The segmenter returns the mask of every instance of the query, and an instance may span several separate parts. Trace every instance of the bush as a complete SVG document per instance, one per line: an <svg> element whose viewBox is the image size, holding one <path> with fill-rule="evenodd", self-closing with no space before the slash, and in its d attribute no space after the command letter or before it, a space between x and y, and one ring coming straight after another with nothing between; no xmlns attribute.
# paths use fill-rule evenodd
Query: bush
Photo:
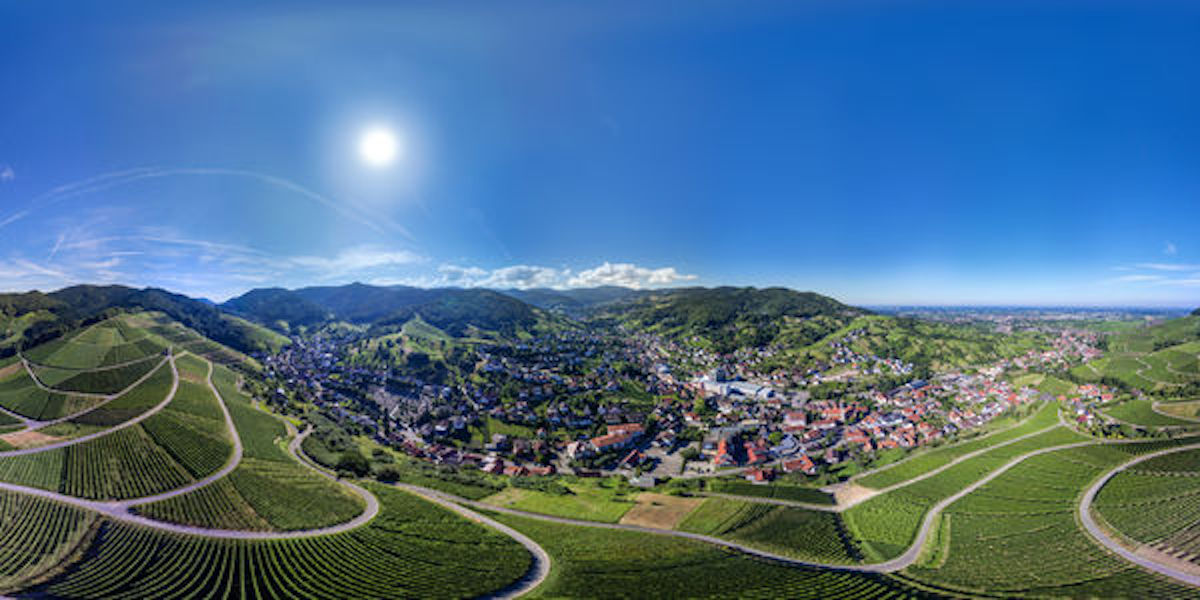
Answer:
<svg viewBox="0 0 1200 600"><path fill-rule="evenodd" d="M338 472L348 472L360 477L367 475L370 471L370 463L361 453L355 450L350 450L341 454L335 467Z"/></svg>

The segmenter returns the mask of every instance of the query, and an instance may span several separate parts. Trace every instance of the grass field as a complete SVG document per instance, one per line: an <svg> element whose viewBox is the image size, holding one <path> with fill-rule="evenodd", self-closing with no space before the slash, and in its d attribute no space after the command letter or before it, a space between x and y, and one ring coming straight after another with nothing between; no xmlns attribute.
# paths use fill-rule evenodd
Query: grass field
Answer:
<svg viewBox="0 0 1200 600"><path fill-rule="evenodd" d="M620 523L625 524L663 529L674 529L693 511L703 503L704 499L668 495L649 492L644 492L634 497L635 505L621 517Z"/></svg>
<svg viewBox="0 0 1200 600"><path fill-rule="evenodd" d="M616 523L635 505L631 494L623 488L600 482L594 483L566 483L571 493L562 495L521 488L507 488L482 500L489 504L544 514L601 522Z"/></svg>
<svg viewBox="0 0 1200 600"><path fill-rule="evenodd" d="M551 573L544 583L526 597L581 598L651 598L674 597L699 598L765 598L858 599L923 597L921 593L888 576L795 568L758 560L699 542L636 532L567 526L507 515L493 515L499 520L525 533L546 549L552 558Z"/></svg>
<svg viewBox="0 0 1200 600"><path fill-rule="evenodd" d="M1152 401L1145 399L1131 399L1118 405L1105 408L1104 412L1108 415L1121 421L1147 427L1176 426L1200 426L1200 423L1175 418L1155 412L1152 407Z"/></svg>

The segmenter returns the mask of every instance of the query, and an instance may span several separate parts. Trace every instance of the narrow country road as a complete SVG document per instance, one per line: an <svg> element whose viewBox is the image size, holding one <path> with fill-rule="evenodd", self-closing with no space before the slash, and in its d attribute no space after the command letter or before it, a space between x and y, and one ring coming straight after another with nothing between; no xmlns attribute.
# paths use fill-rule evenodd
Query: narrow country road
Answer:
<svg viewBox="0 0 1200 600"><path fill-rule="evenodd" d="M211 484L231 473L241 462L244 451L242 440L226 404L226 400L221 395L212 381L214 366L211 360L203 359L208 365L206 383L222 410L228 432L231 437L233 449L227 462L221 469L206 477L183 487L153 496L119 502L117 504L127 510L131 507L160 501L192 492Z"/></svg>
<svg viewBox="0 0 1200 600"><path fill-rule="evenodd" d="M0 458L33 454L71 446L95 439L135 425L159 412L172 401L178 389L179 377L174 356L169 356L164 360L169 363L173 377L172 387L164 400L147 411L129 420L107 429L71 439L36 447L0 452ZM39 428L59 421L43 422ZM161 365L151 372L155 372ZM98 406L88 410L94 410Z"/></svg>
<svg viewBox="0 0 1200 600"><path fill-rule="evenodd" d="M1200 576L1182 571L1170 566L1154 561L1147 557L1141 556L1128 549L1106 533L1092 515L1092 505L1099 492L1110 479L1132 466L1151 459L1168 454L1190 450L1200 449L1200 443L1163 450L1140 456L1121 465L1104 474L1085 492L1078 506L1078 516L1087 532L1100 544L1113 553L1138 566L1194 586L1200 586Z"/></svg>
<svg viewBox="0 0 1200 600"><path fill-rule="evenodd" d="M453 511L468 519L484 525L511 537L527 549L533 557L533 563L525 576L505 589L489 594L485 598L503 599L516 598L538 587L550 573L551 558L545 550L529 537L508 526L460 505L452 496L444 495L424 487L396 482L395 486L420 496L426 500Z"/></svg>
<svg viewBox="0 0 1200 600"><path fill-rule="evenodd" d="M41 421L25 418L27 425L27 430L38 430L74 419L94 411L124 395L140 385L152 376L166 363L176 357L168 353L159 364L124 389L114 394L91 394L61 391L45 386L34 374L22 356L22 361L26 371L37 387L44 391L71 396L101 398L101 402L72 414L51 420Z"/></svg>

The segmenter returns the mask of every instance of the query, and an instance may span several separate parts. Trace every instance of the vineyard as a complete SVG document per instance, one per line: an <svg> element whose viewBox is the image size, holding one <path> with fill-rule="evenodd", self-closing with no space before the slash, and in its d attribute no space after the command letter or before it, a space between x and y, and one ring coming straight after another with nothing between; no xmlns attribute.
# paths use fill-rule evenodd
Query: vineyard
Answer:
<svg viewBox="0 0 1200 600"><path fill-rule="evenodd" d="M990 435L921 452L906 460L872 474L867 475L856 480L858 484L871 488L880 489L901 483L941 467L966 454L995 446L1054 425L1057 421L1057 407L1052 404L1045 404L1034 415L1015 426L1000 430Z"/></svg>
<svg viewBox="0 0 1200 600"><path fill-rule="evenodd" d="M849 509L844 513L847 526L856 538L864 542L863 551L871 559L884 560L896 557L910 545L927 510L938 502L954 494L1020 455L1042 448L1081 441L1084 437L1064 428L1059 427L1012 443L992 449L956 464L932 476L869 499Z"/></svg>
<svg viewBox="0 0 1200 600"><path fill-rule="evenodd" d="M839 513L810 510L709 497L680 523L679 530L709 535L743 543L749 546L800 559L826 563L855 563L860 559L859 553L847 535Z"/></svg>
<svg viewBox="0 0 1200 600"><path fill-rule="evenodd" d="M1097 497L1094 506L1096 511L1105 522L1125 537L1136 542L1145 543L1175 553L1185 553L1193 557L1200 549L1200 451L1193 450L1168 454L1145 461L1115 475L1104 485Z"/></svg>
<svg viewBox="0 0 1200 600"><path fill-rule="evenodd" d="M1075 522L1075 507L1082 490L1103 471L1129 459L1131 455L1162 447L1161 443L1129 447L1095 446L1061 450L1029 458L947 508L942 519L942 532L948 539L948 551L937 556L936 563L913 566L907 572L916 579L966 591L988 591L1006 594L1035 595L1089 595L1093 594L1147 596L1195 597L1198 591L1141 570L1106 552L1089 538Z"/></svg>
<svg viewBox="0 0 1200 600"><path fill-rule="evenodd" d="M26 371L22 370L0 381L0 406L13 412L38 421L53 420L80 412L98 404L102 400L92 397L83 397L46 391L38 387Z"/></svg>
<svg viewBox="0 0 1200 600"><path fill-rule="evenodd" d="M528 569L529 557L514 541L401 491L374 485L370 490L380 498L383 512L369 525L343 534L271 541L221 540L162 533L121 523L105 522L85 551L89 558L29 590L36 595L77 598L177 598L197 596L283 598L398 598L413 597L452 598L474 596L500 589L518 579Z"/></svg>
<svg viewBox="0 0 1200 600"><path fill-rule="evenodd" d="M554 574L529 597L570 597L651 598L674 597L703 598L801 598L824 599L849 598L924 598L924 593L888 576L791 567L752 558L698 542L643 533L570 526L505 515L491 515L496 519L514 527L532 538L550 553L554 562Z"/></svg>

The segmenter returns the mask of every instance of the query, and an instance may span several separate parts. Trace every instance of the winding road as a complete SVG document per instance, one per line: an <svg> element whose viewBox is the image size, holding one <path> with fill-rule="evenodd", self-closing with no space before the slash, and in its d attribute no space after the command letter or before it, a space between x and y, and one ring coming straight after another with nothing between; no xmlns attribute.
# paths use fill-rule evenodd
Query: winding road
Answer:
<svg viewBox="0 0 1200 600"><path fill-rule="evenodd" d="M1140 456L1121 465L1104 474L1085 492L1078 506L1077 514L1086 531L1100 544L1113 553L1128 561L1141 567L1193 586L1200 586L1200 575L1183 571L1166 564L1161 563L1131 551L1107 533L1096 521L1092 514L1092 506L1098 493L1111 478L1135 465L1157 457L1177 452L1200 449L1200 443L1163 450Z"/></svg>

